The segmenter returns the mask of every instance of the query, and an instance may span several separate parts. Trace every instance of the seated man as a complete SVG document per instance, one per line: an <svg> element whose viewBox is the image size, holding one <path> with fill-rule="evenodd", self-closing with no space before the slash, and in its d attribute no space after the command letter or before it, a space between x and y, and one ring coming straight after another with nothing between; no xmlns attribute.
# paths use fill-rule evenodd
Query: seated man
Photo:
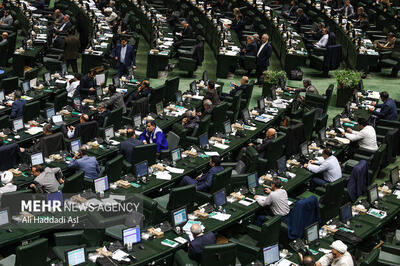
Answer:
<svg viewBox="0 0 400 266"><path fill-rule="evenodd" d="M351 141L354 142L358 142L360 148L368 150L373 152L378 150L377 139L375 129L370 125L368 123L364 118L359 118L358 121L357 121L361 130L359 131L352 130L351 128L347 128L347 133L342 132L344 133L342 134Z"/></svg>
<svg viewBox="0 0 400 266"><path fill-rule="evenodd" d="M326 48L327 45L329 40L329 36L328 32L326 28L322 28L321 34L322 32L322 37L320 38L318 42L314 43L314 46L318 48Z"/></svg>
<svg viewBox="0 0 400 266"><path fill-rule="evenodd" d="M66 92L67 90L67 97L72 98L74 97L77 92L76 91L76 90L80 84L81 75L78 73L74 75L74 79L71 80L67 79Z"/></svg>
<svg viewBox="0 0 400 266"><path fill-rule="evenodd" d="M137 100L141 98L146 97L151 93L152 89L150 86L150 82L147 80L143 80L141 84L136 91L130 94L126 102L125 103L126 106L129 106L131 102Z"/></svg>
<svg viewBox="0 0 400 266"><path fill-rule="evenodd" d="M290 4L289 8L285 11L283 12L283 16L287 18L291 17L292 16L296 16L296 12L298 8L298 6L296 2L296 0L291 0L290 3Z"/></svg>
<svg viewBox="0 0 400 266"><path fill-rule="evenodd" d="M4 13L3 17L0 18L0 26L4 27L8 27L12 26L14 21L12 16L11 15L9 10L5 10Z"/></svg>
<svg viewBox="0 0 400 266"><path fill-rule="evenodd" d="M67 135L68 138L75 138L80 137L79 129L82 125L83 124L88 122L89 120L89 116L86 114L82 114L80 117L80 123L75 126L68 126L68 130Z"/></svg>
<svg viewBox="0 0 400 266"><path fill-rule="evenodd" d="M127 139L120 143L120 149L119 153L123 155L125 160L129 162L132 162L133 151L133 147L144 144L142 143L144 142L136 138L135 130L131 128L127 130Z"/></svg>
<svg viewBox="0 0 400 266"><path fill-rule="evenodd" d="M277 135L276 129L272 128L269 128L266 133L265 139L262 140L262 143L260 143L257 145L256 145L253 143L249 143L248 146L251 146L255 148L259 154L259 157L264 157L268 148L268 146L272 140L276 138L276 133ZM237 157L237 161L241 160L244 154L246 154L247 147L242 147Z"/></svg>
<svg viewBox="0 0 400 266"><path fill-rule="evenodd" d="M5 171L0 175L2 186L1 188L0 186L0 198L3 193L12 192L16 191L17 190L17 186L13 184L13 173L9 171Z"/></svg>
<svg viewBox="0 0 400 266"><path fill-rule="evenodd" d="M122 94L116 91L116 87L114 85L110 85L108 88L110 96L110 98L104 102L104 103L108 109L112 110L111 111L121 107L123 108L123 113L126 113L126 109L123 96Z"/></svg>
<svg viewBox="0 0 400 266"><path fill-rule="evenodd" d="M112 8L109 7L104 9L104 13L106 14L105 20L110 24L112 24L118 17L118 15L114 12Z"/></svg>
<svg viewBox="0 0 400 266"><path fill-rule="evenodd" d="M182 186L192 184L196 185L196 190L198 191L202 191L207 192L211 186L212 184L212 179L213 175L223 170L223 166L220 166L221 160L222 159L218 156L211 156L209 164L211 168L210 169L207 173L199 175L194 179L188 176L185 176L181 181L179 185Z"/></svg>
<svg viewBox="0 0 400 266"><path fill-rule="evenodd" d="M298 8L297 11L297 16L296 20L292 21L291 22L296 29L300 29L300 27L308 24L309 23L309 19L304 12L302 8Z"/></svg>
<svg viewBox="0 0 400 266"><path fill-rule="evenodd" d="M385 91L381 92L380 93L380 97L383 103L381 104L377 104L374 102L371 103L376 107L374 108L370 108L370 112L379 119L381 119L397 121L398 117L397 111L397 107L395 102L393 99L389 98L389 94ZM381 109L379 110L376 109Z"/></svg>
<svg viewBox="0 0 400 266"><path fill-rule="evenodd" d="M315 266L327 266L331 265L333 266L337 265L344 266L355 266L353 260L352 256L347 250L347 245L345 244L340 240L337 240L331 243L331 253L326 254L319 259L315 264Z"/></svg>
<svg viewBox="0 0 400 266"><path fill-rule="evenodd" d="M353 16L354 12L354 9L350 2L350 0L345 0L344 2L344 6L338 9L333 10L342 14L342 16L349 17Z"/></svg>
<svg viewBox="0 0 400 266"><path fill-rule="evenodd" d="M23 107L26 103L26 100L20 98L22 97L22 93L20 90L16 90L14 93L14 101L11 106L11 111L10 118L13 119L22 117L23 113Z"/></svg>
<svg viewBox="0 0 400 266"><path fill-rule="evenodd" d="M97 121L99 126L102 127L104 126L104 122L106 117L107 117L110 112L110 110L108 110L106 104L104 103L100 103L97 108L98 114L96 116L96 121Z"/></svg>
<svg viewBox="0 0 400 266"><path fill-rule="evenodd" d="M209 232L205 234L203 234L201 227L199 224L193 224L190 229L194 239L188 243L188 254L189 258L196 261L200 264L201 259L201 255L205 246L216 244L216 238L213 232Z"/></svg>
<svg viewBox="0 0 400 266"><path fill-rule="evenodd" d="M52 19L55 26L59 26L62 25L64 17L64 16L60 10L58 9L56 9L53 14L49 14L48 16Z"/></svg>
<svg viewBox="0 0 400 266"><path fill-rule="evenodd" d="M28 151L26 152L31 153L40 152L41 150L41 138L33 145L29 148L27 149L21 148L21 152ZM44 136L48 136L53 134L52 125L50 124L45 124L43 127L43 132Z"/></svg>
<svg viewBox="0 0 400 266"><path fill-rule="evenodd" d="M156 125L154 120L152 120L146 122L146 129L140 136L140 140L145 144L156 143L157 145L157 153L159 154L161 150L166 150L168 149L168 145L166 137L162 130L158 127Z"/></svg>
<svg viewBox="0 0 400 266"><path fill-rule="evenodd" d="M85 147L81 147L77 153L76 153L71 161L68 166L71 169L76 170L80 170L84 171L85 175L84 178L94 179L98 178L100 173L100 168L96 158L91 156L87 156L87 150Z"/></svg>
<svg viewBox="0 0 400 266"><path fill-rule="evenodd" d="M63 22L60 27L56 28L55 31L57 33L62 33L66 34L71 27L72 27L72 23L70 21L70 16L68 15L64 15L63 20Z"/></svg>
<svg viewBox="0 0 400 266"><path fill-rule="evenodd" d="M200 120L196 113L196 111L188 110L187 112L186 110L185 116L182 121L182 126L186 129L188 130L186 134L190 136L194 129L197 125L198 125Z"/></svg>
<svg viewBox="0 0 400 266"><path fill-rule="evenodd" d="M255 195L254 198L258 204L263 207L270 206L270 210L266 210L266 215L278 215L285 216L290 213L290 209L288 203L288 199L287 192L281 188L282 182L278 177L274 177L271 184L271 189L265 187L264 190L269 196ZM261 226L265 219L265 216L261 215L257 218L256 225Z"/></svg>
<svg viewBox="0 0 400 266"><path fill-rule="evenodd" d="M197 116L201 119L206 115L212 115L213 109L213 105L211 100L209 99L204 99L203 102L203 108L199 113L198 111Z"/></svg>
<svg viewBox="0 0 400 266"><path fill-rule="evenodd" d="M363 13L359 15L359 19L355 22L354 21L354 26L357 28L361 29L363 32L367 32L365 31L369 30L369 22L368 17L366 13Z"/></svg>
<svg viewBox="0 0 400 266"><path fill-rule="evenodd" d="M311 79L307 78L306 77L303 81L303 87L302 89L296 88L296 89L289 87L288 88L289 91L296 91L294 90L301 92L312 93L318 95L319 95L318 91L312 83ZM299 103L303 102L305 99L305 97L301 95L301 96L298 97L297 100Z"/></svg>
<svg viewBox="0 0 400 266"><path fill-rule="evenodd" d="M36 165L32 166L32 173L35 178L33 183L29 186L37 192L42 193L53 193L59 191L59 188L60 184L64 183L64 180L63 175L60 168L57 167L55 168L46 167L44 170L42 165Z"/></svg>
<svg viewBox="0 0 400 266"><path fill-rule="evenodd" d="M318 186L323 186L324 184L334 182L342 177L342 171L339 163L336 157L332 154L332 150L328 148L325 148L322 153L322 156L324 160L320 161L316 161L310 160L308 164L304 164L304 167L313 173L320 174L322 178L318 177L314 177L312 180L313 186L317 185Z"/></svg>
<svg viewBox="0 0 400 266"><path fill-rule="evenodd" d="M204 98L205 99L210 99L212 101L213 105L218 105L221 101L218 94L217 90L215 89L215 85L214 81L210 80L208 82L208 90Z"/></svg>
<svg viewBox="0 0 400 266"><path fill-rule="evenodd" d="M246 94L248 86L249 78L246 76L242 76L240 83L240 85L238 85L234 83L232 83L232 90L228 93L230 94L222 93L222 98L223 98L227 96L233 97L238 91L242 91L242 96Z"/></svg>

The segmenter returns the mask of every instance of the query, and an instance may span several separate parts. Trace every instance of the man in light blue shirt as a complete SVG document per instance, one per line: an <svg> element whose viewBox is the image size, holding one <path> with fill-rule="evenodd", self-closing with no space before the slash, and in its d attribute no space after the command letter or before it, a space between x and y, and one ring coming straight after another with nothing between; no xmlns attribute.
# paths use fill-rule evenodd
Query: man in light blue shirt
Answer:
<svg viewBox="0 0 400 266"><path fill-rule="evenodd" d="M75 170L80 170L84 171L85 174L85 178L94 179L98 178L100 173L100 168L96 158L95 157L87 156L87 149L83 146L74 156L72 161L69 163L68 167Z"/></svg>
<svg viewBox="0 0 400 266"><path fill-rule="evenodd" d="M334 182L342 177L342 173L340 165L336 157L332 155L332 150L328 148L323 149L322 157L325 159L321 161L315 161L311 160L308 164L304 164L304 167L313 173L322 175L323 179L318 177L315 177L312 179L313 185L321 186L327 183Z"/></svg>

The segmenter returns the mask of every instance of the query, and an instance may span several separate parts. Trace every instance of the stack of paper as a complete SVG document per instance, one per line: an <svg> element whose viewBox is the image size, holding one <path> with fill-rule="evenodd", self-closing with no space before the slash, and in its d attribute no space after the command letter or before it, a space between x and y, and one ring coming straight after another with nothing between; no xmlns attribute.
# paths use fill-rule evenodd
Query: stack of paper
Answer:
<svg viewBox="0 0 400 266"><path fill-rule="evenodd" d="M171 180L171 176L167 171L163 171L163 172L160 171L156 173L156 179L167 180Z"/></svg>
<svg viewBox="0 0 400 266"><path fill-rule="evenodd" d="M166 170L169 171L171 173L182 174L184 171L184 169L177 168L168 166L167 165Z"/></svg>
<svg viewBox="0 0 400 266"><path fill-rule="evenodd" d="M222 221L224 221L228 220L231 216L232 215L224 213L218 212L213 212L209 214L209 216L210 218Z"/></svg>

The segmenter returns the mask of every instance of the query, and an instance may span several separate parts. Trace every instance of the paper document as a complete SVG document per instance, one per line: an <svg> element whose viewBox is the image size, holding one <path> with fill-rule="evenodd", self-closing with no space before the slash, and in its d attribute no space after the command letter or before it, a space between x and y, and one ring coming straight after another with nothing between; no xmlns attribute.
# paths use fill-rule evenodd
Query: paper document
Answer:
<svg viewBox="0 0 400 266"><path fill-rule="evenodd" d="M224 144L219 143L215 143L214 146L215 147L219 148L220 149L224 149L222 150L229 148L229 146Z"/></svg>
<svg viewBox="0 0 400 266"><path fill-rule="evenodd" d="M224 221L228 220L231 216L232 215L224 213L218 212L213 212L209 214L209 216L210 218L222 221Z"/></svg>
<svg viewBox="0 0 400 266"><path fill-rule="evenodd" d="M32 127L27 130L25 132L31 135L34 135L39 133L43 131L43 128L41 127Z"/></svg>
<svg viewBox="0 0 400 266"><path fill-rule="evenodd" d="M214 152L204 152L204 154L206 154L208 156L220 156L218 152L212 151Z"/></svg>
<svg viewBox="0 0 400 266"><path fill-rule="evenodd" d="M184 169L177 168L168 166L167 165L166 170L172 173L181 174L184 172Z"/></svg>
<svg viewBox="0 0 400 266"><path fill-rule="evenodd" d="M156 179L167 180L171 180L171 176L168 172L164 171L165 172L157 172L156 175Z"/></svg>
<svg viewBox="0 0 400 266"><path fill-rule="evenodd" d="M374 217L381 219L385 218L387 215L386 211L379 210L374 208L370 208L367 213L368 214Z"/></svg>

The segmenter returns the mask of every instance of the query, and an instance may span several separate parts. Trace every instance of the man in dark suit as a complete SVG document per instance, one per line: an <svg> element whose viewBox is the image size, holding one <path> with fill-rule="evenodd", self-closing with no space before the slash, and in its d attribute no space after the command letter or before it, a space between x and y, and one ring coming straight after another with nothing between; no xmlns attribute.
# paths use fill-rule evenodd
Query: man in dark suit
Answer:
<svg viewBox="0 0 400 266"><path fill-rule="evenodd" d="M244 98L244 96L247 92L248 84L248 80L249 80L247 76L242 76L240 83L240 85L233 83L231 83L232 87L232 90L228 93L230 94L224 93L222 93L221 98L223 99L228 96L230 97L234 97L237 92L242 91L242 95Z"/></svg>
<svg viewBox="0 0 400 266"><path fill-rule="evenodd" d="M283 16L287 18L291 17L292 16L296 16L296 12L298 8L297 4L295 0L291 0L290 6L289 7L287 11L283 12Z"/></svg>
<svg viewBox="0 0 400 266"><path fill-rule="evenodd" d="M257 67L256 72L257 80L257 84L261 84L261 80L260 78L265 70L267 70L270 64L269 60L272 54L272 47L268 41L269 37L267 34L263 34L262 37L262 44L257 53L256 63Z"/></svg>
<svg viewBox="0 0 400 266"><path fill-rule="evenodd" d="M205 234L203 234L201 227L199 224L193 224L190 229L194 239L188 243L188 254L189 258L196 261L200 264L201 259L201 255L205 246L216 244L216 238L213 232L209 232Z"/></svg>
<svg viewBox="0 0 400 266"><path fill-rule="evenodd" d="M110 112L110 110L108 110L106 104L104 103L100 103L97 108L98 114L96 116L96 121L97 121L99 126L102 127L103 127L105 119L108 115Z"/></svg>
<svg viewBox="0 0 400 266"><path fill-rule="evenodd" d="M94 95L96 91L95 90L95 86L96 86L94 78L95 78L95 70L90 70L89 73L84 76L80 81L80 85L78 86L79 90L79 94L81 99L83 99L87 98L91 95Z"/></svg>
<svg viewBox="0 0 400 266"><path fill-rule="evenodd" d="M377 119L381 119L397 121L398 117L397 111L397 107L395 102L393 99L389 98L389 94L385 91L381 92L380 93L380 97L383 103L381 104L377 104L374 102L372 102L372 105L375 105L375 108L371 108L370 111L371 111L373 115L377 117ZM379 111L375 109L380 108L380 111Z"/></svg>
<svg viewBox="0 0 400 266"><path fill-rule="evenodd" d="M60 27L56 28L55 31L57 33L67 33L70 28L72 27L72 23L70 21L70 16L68 15L64 15L64 19L63 22Z"/></svg>
<svg viewBox="0 0 400 266"><path fill-rule="evenodd" d="M143 80L139 87L138 86L138 90L134 92L130 95L125 103L126 106L128 107L131 102L132 101L137 100L141 98L146 97L151 93L152 89L150 86L150 82L147 80Z"/></svg>
<svg viewBox="0 0 400 266"><path fill-rule="evenodd" d="M19 90L16 90L14 93L14 101L11 106L11 111L10 118L13 119L17 118L22 117L23 113L23 107L26 103L26 100L22 99L21 100L22 94L23 93Z"/></svg>
<svg viewBox="0 0 400 266"><path fill-rule="evenodd" d="M117 61L118 75L120 77L126 74L129 74L129 70L130 68L135 69L136 67L135 56L135 52L133 46L129 45L126 37L122 37L120 46L119 44L113 49L112 54L116 61Z"/></svg>
<svg viewBox="0 0 400 266"><path fill-rule="evenodd" d="M214 106L219 104L221 101L218 94L217 90L215 89L215 85L214 81L210 80L209 79L208 86L208 90L204 98L205 99L210 99L212 102Z"/></svg>
<svg viewBox="0 0 400 266"><path fill-rule="evenodd" d="M239 41L242 37L242 33L245 27L245 24L243 15L241 13L237 13L239 14L235 15L235 20L233 21L231 26L228 26L230 29L235 31L239 39Z"/></svg>
<svg viewBox="0 0 400 266"><path fill-rule="evenodd" d="M302 8L298 8L297 11L297 16L296 20L291 22L296 29L300 29L301 26L306 25L309 23L309 19L305 13L304 15L304 12Z"/></svg>
<svg viewBox="0 0 400 266"><path fill-rule="evenodd" d="M243 51L244 55L251 56L256 56L257 52L257 44L254 40L254 37L252 36L247 36L247 43L244 49L242 49L242 53Z"/></svg>
<svg viewBox="0 0 400 266"><path fill-rule="evenodd" d="M197 115L201 120L204 116L208 115L212 115L213 111L213 104L211 100L209 99L204 99L203 102L203 107L201 111L197 113Z"/></svg>
<svg viewBox="0 0 400 266"><path fill-rule="evenodd" d="M131 162L132 161L133 149L135 146L142 145L143 143L141 140L137 139L136 140L136 135L134 129L128 129L127 131L127 135L128 139L127 139L121 143L119 152L123 155L125 160L129 162Z"/></svg>
<svg viewBox="0 0 400 266"><path fill-rule="evenodd" d="M212 179L215 174L223 170L223 166L220 166L221 160L219 156L211 156L209 164L210 168L211 167L209 171L207 173L199 175L194 179L189 176L185 176L181 181L179 185L182 186L192 184L196 185L196 190L199 191L207 192L210 188L212 184Z"/></svg>
<svg viewBox="0 0 400 266"><path fill-rule="evenodd" d="M265 139L263 139L261 143L257 144L257 145L253 143L249 143L248 146L250 146L254 147L259 154L259 157L264 157L264 156L267 151L268 147L271 142L276 136L277 133L275 128L269 128L266 133ZM246 154L247 148L248 147L242 147L237 156L237 161L241 160L244 154Z"/></svg>
<svg viewBox="0 0 400 266"><path fill-rule="evenodd" d="M222 13L222 14L228 11L229 5L227 1L225 0L218 0L218 2L214 5L214 9L215 8L217 12Z"/></svg>
<svg viewBox="0 0 400 266"><path fill-rule="evenodd" d="M70 29L67 36L64 40L64 59L66 62L67 68L67 70L71 64L73 72L74 73L78 73L78 68L77 61L79 54L80 46L80 42L78 38L74 35L74 30Z"/></svg>
<svg viewBox="0 0 400 266"><path fill-rule="evenodd" d="M186 39L193 38L193 30L192 28L187 21L182 21L181 24L183 28L183 31L182 29L181 35L182 39Z"/></svg>

